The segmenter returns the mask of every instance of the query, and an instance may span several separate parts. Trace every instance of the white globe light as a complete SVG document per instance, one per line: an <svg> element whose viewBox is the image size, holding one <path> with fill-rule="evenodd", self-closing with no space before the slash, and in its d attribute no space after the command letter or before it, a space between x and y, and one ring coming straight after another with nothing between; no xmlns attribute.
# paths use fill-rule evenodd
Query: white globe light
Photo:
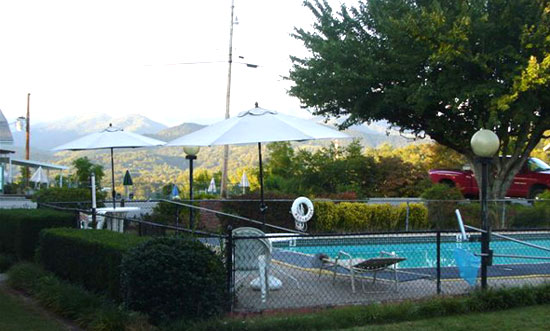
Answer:
<svg viewBox="0 0 550 331"><path fill-rule="evenodd" d="M198 153L200 149L200 147L198 146L184 146L183 148L184 152L188 155L196 156Z"/></svg>
<svg viewBox="0 0 550 331"><path fill-rule="evenodd" d="M493 131L485 129L481 129L473 135L471 139L471 146L474 154L480 157L492 157L498 151L500 144L499 138Z"/></svg>

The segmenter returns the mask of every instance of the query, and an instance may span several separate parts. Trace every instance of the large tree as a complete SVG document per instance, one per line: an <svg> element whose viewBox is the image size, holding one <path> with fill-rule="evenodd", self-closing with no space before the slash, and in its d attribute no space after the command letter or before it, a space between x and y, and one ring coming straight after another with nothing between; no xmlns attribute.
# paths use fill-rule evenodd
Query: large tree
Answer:
<svg viewBox="0 0 550 331"><path fill-rule="evenodd" d="M310 53L306 58L292 57L293 63L289 78L295 83L289 93L298 97L305 107L312 107L317 115L344 117L343 127L358 123L385 119L400 129L419 135L427 135L439 143L464 155L474 165L474 156L470 146L471 136L481 128L493 129L501 139L500 154L510 158L494 158L490 190L492 197L503 197L513 178L550 125L550 0L366 0L353 7L342 6L336 13L325 1L306 1L305 5L311 9L316 19L312 29L296 29L295 37L302 41ZM476 174L480 173L479 166L474 166Z"/></svg>

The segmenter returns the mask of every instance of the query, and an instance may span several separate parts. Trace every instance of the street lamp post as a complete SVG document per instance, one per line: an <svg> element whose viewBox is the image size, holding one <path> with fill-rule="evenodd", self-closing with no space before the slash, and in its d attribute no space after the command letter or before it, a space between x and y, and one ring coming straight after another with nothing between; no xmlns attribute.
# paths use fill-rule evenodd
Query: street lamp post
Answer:
<svg viewBox="0 0 550 331"><path fill-rule="evenodd" d="M488 220L487 191L488 185L488 169L493 157L498 150L500 144L498 136L493 131L484 129L481 129L473 135L471 139L471 146L474 153L477 157L478 162L480 162L482 167L480 196L481 202L481 220L482 230L484 230L481 235L481 286L483 290L487 289L487 268L492 262L492 252L490 249L491 231L491 227Z"/></svg>
<svg viewBox="0 0 550 331"><path fill-rule="evenodd" d="M184 146L184 150L186 157L189 161L189 174L190 192L189 190L190 205L194 204L193 203L193 160L197 159L197 155L200 149L200 146ZM189 215L189 221L190 229L194 229L193 207L191 205Z"/></svg>

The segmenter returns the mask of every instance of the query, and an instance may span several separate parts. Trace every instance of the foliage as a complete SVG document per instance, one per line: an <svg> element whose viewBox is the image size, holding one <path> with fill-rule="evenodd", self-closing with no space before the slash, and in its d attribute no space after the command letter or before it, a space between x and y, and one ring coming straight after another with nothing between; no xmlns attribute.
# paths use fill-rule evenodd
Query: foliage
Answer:
<svg viewBox="0 0 550 331"><path fill-rule="evenodd" d="M13 254L0 253L0 273L3 273L9 269L12 265L16 263L17 259Z"/></svg>
<svg viewBox="0 0 550 331"><path fill-rule="evenodd" d="M91 208L91 190L88 188L79 188L54 187L50 188L42 189L32 195L32 200L39 203L62 202L85 202L85 204L81 204L77 203L73 204L63 204L63 207L70 208ZM98 206L101 206L106 197L106 193L101 191L96 191L96 199L98 202Z"/></svg>
<svg viewBox="0 0 550 331"><path fill-rule="evenodd" d="M54 273L61 278L80 284L89 290L102 292L117 300L121 300L120 289L120 264L124 253L148 238L105 230L87 230L59 228L61 229L48 229L40 233L39 246L37 253L37 261L46 269Z"/></svg>
<svg viewBox="0 0 550 331"><path fill-rule="evenodd" d="M368 326L405 321L412 321L429 318L487 312L534 305L546 305L550 303L550 285L545 284L534 287L504 288L490 289L486 291L477 290L466 296L446 296L414 301L404 301L396 303L377 303L364 306L351 306L338 309L329 309L314 313L305 314L264 316L244 319L229 318L191 324L187 322L176 325L170 330L174 331L181 330L279 330L300 328L306 330L329 330L344 329L361 326Z"/></svg>
<svg viewBox="0 0 550 331"><path fill-rule="evenodd" d="M11 268L8 273L9 277L8 282L11 287L25 292L30 295L49 310L71 320L76 322L79 326L88 330L152 330L151 326L147 324L146 317L118 306L105 298L84 290L82 287L61 281L52 274L41 269L38 265L27 263L21 263Z"/></svg>
<svg viewBox="0 0 550 331"><path fill-rule="evenodd" d="M10 254L14 254L19 260L29 260L33 258L35 249L38 241L39 233L42 229L54 227L63 227L72 226L75 222L74 214L56 211L40 209L0 209L0 252L4 252Z"/></svg>
<svg viewBox="0 0 550 331"><path fill-rule="evenodd" d="M90 179L91 173L95 174L95 181L97 186L101 188L101 181L105 175L102 165L93 164L87 157L80 157L72 162L73 167L77 170L74 175L74 180L78 183L79 187L85 187L89 186Z"/></svg>
<svg viewBox="0 0 550 331"><path fill-rule="evenodd" d="M226 291L225 274L225 269L220 256L216 255L201 243L191 238L171 237L163 237L149 240L129 251L122 261L121 270L122 289L125 303L128 307L148 314L153 322L157 324L162 321L171 320L182 317L188 319L206 318L221 314L229 299Z"/></svg>
<svg viewBox="0 0 550 331"><path fill-rule="evenodd" d="M290 212L292 201L295 197L287 195L274 193L265 193L265 200L276 200L267 202L267 209L265 215L266 223L286 228L294 229L294 220ZM263 219L260 210L260 202L257 194L246 194L222 201L222 211L229 214L245 217L257 221L262 222ZM222 224L222 229L226 229L229 224L234 228L244 226L261 227L261 225L242 220L239 220L232 217L224 216L218 216ZM278 230L267 228L270 231L277 232Z"/></svg>
<svg viewBox="0 0 550 331"><path fill-rule="evenodd" d="M384 231L405 230L406 218L407 204L402 204L398 206L394 206L389 204L372 204L348 202L343 202L336 204L330 201L314 201L315 212L314 217L311 223L312 230L316 232L363 232ZM414 203L408 205L409 211L409 229L427 229L429 226L427 209L424 205Z"/></svg>
<svg viewBox="0 0 550 331"><path fill-rule="evenodd" d="M428 200L426 204L428 209L429 220L433 229L454 229L457 227L457 223L455 214L455 210L458 206L457 202L465 199L458 188L449 186L444 184L435 184L422 193L421 198Z"/></svg>
<svg viewBox="0 0 550 331"><path fill-rule="evenodd" d="M289 78L296 84L290 88L290 94L299 98L304 106L314 108L316 115L345 117L343 128L356 123L385 120L402 131L420 135L425 135L465 156L473 164L474 155L470 148L470 137L480 128L493 128L501 140L500 152L511 158L494 159L496 178L491 181L490 187L496 197L503 197L514 176L550 125L550 113L544 110L550 107L550 6L546 0L498 1L422 1L384 0L362 1L355 7L342 6L339 12L334 11L326 1L306 0L305 4L316 18L312 30L296 29L294 36L304 43L310 54L304 58L292 57L293 65ZM474 166L475 173L480 175L480 166Z"/></svg>

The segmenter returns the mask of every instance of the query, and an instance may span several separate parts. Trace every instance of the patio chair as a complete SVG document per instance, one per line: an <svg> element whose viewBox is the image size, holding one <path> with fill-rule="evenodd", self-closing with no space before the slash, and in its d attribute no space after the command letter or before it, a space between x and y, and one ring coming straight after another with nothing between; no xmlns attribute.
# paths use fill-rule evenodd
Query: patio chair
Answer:
<svg viewBox="0 0 550 331"><path fill-rule="evenodd" d="M277 271L294 280L299 285L298 280L291 275L287 274L281 270L271 268L272 246L271 242L266 238L261 238L266 234L258 229L250 227L241 227L233 230L233 236L236 237L233 261L235 271L259 271L259 276L251 281L250 285L253 289L257 289L261 290L262 302L266 302L268 290L278 290L283 286L282 281L268 273L271 271ZM246 275L243 277L236 277L235 284L236 284L246 279ZM258 237L260 238L240 239L237 237Z"/></svg>
<svg viewBox="0 0 550 331"><path fill-rule="evenodd" d="M82 212L79 212L79 224L81 229L92 229L92 225L93 217L91 214L87 214ZM104 224L105 220L103 216L99 214L96 214L96 220L97 224L96 225L96 229L102 229Z"/></svg>
<svg viewBox="0 0 550 331"><path fill-rule="evenodd" d="M350 276L352 292L355 293L355 282L356 274L373 273L373 285L377 279L377 273L383 271L388 271L393 273L393 278L394 288L396 291L398 282L397 275L397 264L407 259L403 257L399 257L392 253L380 252L380 257L376 257L367 259L358 258L354 258L349 254L341 250L335 260L324 254L317 254L316 258L320 261L319 266L319 277L321 274L323 269L331 269L333 273L333 284L337 273ZM365 292L364 276L361 282L363 291Z"/></svg>
<svg viewBox="0 0 550 331"><path fill-rule="evenodd" d="M243 271L248 272L257 270L259 273L259 277L251 281L255 283L259 282L259 287L261 291L262 302L265 302L267 298L267 293L269 285L275 286L278 284L269 284L268 276L271 259L271 243L265 238L252 238L250 239L236 239L233 260L233 264L235 271ZM233 237L258 237L265 236L265 233L255 228L247 227L242 227L232 230ZM235 285L240 282L246 279L246 276L235 280Z"/></svg>

